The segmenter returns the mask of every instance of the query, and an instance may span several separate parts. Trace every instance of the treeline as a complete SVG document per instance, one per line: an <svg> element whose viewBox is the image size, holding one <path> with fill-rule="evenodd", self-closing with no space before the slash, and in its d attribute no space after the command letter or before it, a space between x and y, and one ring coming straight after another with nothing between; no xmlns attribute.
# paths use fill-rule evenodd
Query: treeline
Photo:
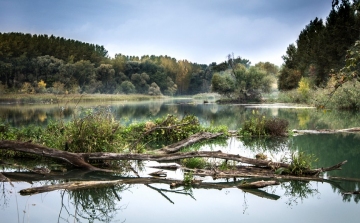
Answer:
<svg viewBox="0 0 360 223"><path fill-rule="evenodd" d="M213 73L212 68L217 64L202 65L183 60L179 60L166 56L147 56L137 57L118 54L113 58L109 58L106 49L102 46L82 42L58 37L43 35L35 35L19 33L0 33L0 92L20 92L33 93L38 92L61 93L136 93L156 95L194 94L209 91Z"/></svg>
<svg viewBox="0 0 360 223"><path fill-rule="evenodd" d="M332 0L332 9L325 21L321 19L316 18L309 23L301 32L295 44L290 44L286 51L286 55L283 55L284 65L280 72L278 83L279 90L290 90L298 87L300 79L303 77L309 79L313 86L321 87L326 85L329 79L331 74L335 73L345 66L347 52L354 44L356 40L360 40L360 0L353 1L345 0Z"/></svg>

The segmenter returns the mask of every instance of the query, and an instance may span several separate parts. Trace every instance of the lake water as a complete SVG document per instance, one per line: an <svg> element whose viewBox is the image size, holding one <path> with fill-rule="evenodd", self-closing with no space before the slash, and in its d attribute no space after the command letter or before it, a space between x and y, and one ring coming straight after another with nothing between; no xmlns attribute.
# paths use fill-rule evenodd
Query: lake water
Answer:
<svg viewBox="0 0 360 223"><path fill-rule="evenodd" d="M50 182L28 176L28 180L19 182L13 179L13 187L8 183L1 183L0 206L0 222L153 222L300 222L358 222L359 195L343 196L342 192L359 190L360 168L360 134L320 134L318 135L304 135L287 138L240 141L236 138L230 138L225 145L204 146L204 149L212 149L252 157L262 151L274 160L279 160L294 151L302 151L316 156L320 159L314 164L314 168L331 166L344 160L348 160L341 170L327 173L324 177L329 180L324 182L306 181L281 181L280 185L268 187L257 191L242 191L235 186L243 179L216 180L209 177L200 179L212 186L200 188L179 188L171 189L168 184L157 182L149 184L123 184L111 187L73 191L57 191L28 196L23 196L18 193L21 189L73 180L79 180L78 173L69 171ZM123 125L147 120L171 114L181 117L187 114L197 115L202 125L226 125L231 129L236 130L256 111L266 116L274 116L288 120L292 129L340 129L360 126L360 118L358 113L331 111L293 105L219 105L211 103L205 104L188 98L146 102L128 102L100 103L100 106L106 106ZM0 105L0 117L15 127L33 124L46 126L52 120L69 120L80 113L81 109L96 108L99 103L86 104L46 105ZM116 176L96 173L82 173L82 180L111 179L122 179L135 176L131 173L125 173ZM146 167L138 173L143 177L149 177L148 173L158 170L148 167L158 165L155 162L141 164ZM167 171L168 178L182 179L184 173L178 171ZM2 168L2 172L11 171L17 173L17 169ZM330 177L352 178L352 180L335 180Z"/></svg>

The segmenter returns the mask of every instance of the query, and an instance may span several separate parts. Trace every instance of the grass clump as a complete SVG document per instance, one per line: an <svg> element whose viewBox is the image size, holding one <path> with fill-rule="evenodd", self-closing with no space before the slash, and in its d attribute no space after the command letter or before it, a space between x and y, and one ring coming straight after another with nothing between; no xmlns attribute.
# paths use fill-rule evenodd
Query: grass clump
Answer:
<svg viewBox="0 0 360 223"><path fill-rule="evenodd" d="M77 118L65 125L64 135L65 141L66 139L67 150L71 152L121 152L122 140L119 134L120 128L120 124L116 121L114 119L111 113L104 108L97 111L91 110L85 110L83 118Z"/></svg>
<svg viewBox="0 0 360 223"><path fill-rule="evenodd" d="M186 116L181 119L172 115L167 116L143 123L137 123L133 124L126 128L123 128L120 133L125 140L130 144L131 149L142 150L143 146L149 146L147 147L157 148L177 142L189 137L190 136L201 131L205 131L203 127L201 127L197 117L193 115Z"/></svg>
<svg viewBox="0 0 360 223"><path fill-rule="evenodd" d="M285 168L281 167L274 172L277 174L288 174L300 176L303 175L306 170L310 170L312 168L312 164L318 160L315 156L314 154L306 154L303 152L292 152L290 158L285 158L284 162L289 162L290 164L289 168Z"/></svg>
<svg viewBox="0 0 360 223"><path fill-rule="evenodd" d="M197 157L193 158L189 158L181 160L181 164L188 168L193 169L203 169L207 167L208 165L208 164L205 159Z"/></svg>
<svg viewBox="0 0 360 223"><path fill-rule="evenodd" d="M289 169L290 173L296 175L303 175L303 171L311 169L312 163L317 161L317 160L313 154L310 155L303 152L298 152L300 153L292 153L291 157L291 161Z"/></svg>
<svg viewBox="0 0 360 223"><path fill-rule="evenodd" d="M253 113L249 120L245 122L242 128L238 131L238 135L243 136L252 136L250 137L259 136L283 136L287 134L287 133L289 122L286 120L278 118L267 118L264 116L254 111L253 112Z"/></svg>

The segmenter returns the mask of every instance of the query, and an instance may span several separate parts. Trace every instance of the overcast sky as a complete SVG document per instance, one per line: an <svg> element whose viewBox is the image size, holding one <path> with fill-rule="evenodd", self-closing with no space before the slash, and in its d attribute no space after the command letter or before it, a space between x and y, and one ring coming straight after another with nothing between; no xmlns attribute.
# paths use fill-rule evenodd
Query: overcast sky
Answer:
<svg viewBox="0 0 360 223"><path fill-rule="evenodd" d="M268 61L279 65L283 62L281 57L285 52L288 45L295 42L300 32L309 22L317 17L325 20L331 9L331 0L0 0L0 32L18 32L36 34L48 34L105 46L112 58L117 53L140 56L145 55L168 55L179 60L184 59L197 63L206 64L225 61L227 54L232 53L237 56L248 59L254 64L260 61Z"/></svg>

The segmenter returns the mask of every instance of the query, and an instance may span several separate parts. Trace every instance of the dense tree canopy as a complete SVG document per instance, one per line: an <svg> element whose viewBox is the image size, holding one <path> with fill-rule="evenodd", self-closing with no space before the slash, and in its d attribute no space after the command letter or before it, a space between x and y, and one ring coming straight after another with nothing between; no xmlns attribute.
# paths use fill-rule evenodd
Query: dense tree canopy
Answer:
<svg viewBox="0 0 360 223"><path fill-rule="evenodd" d="M40 92L65 93L124 93L161 94L167 95L200 93L209 91L213 73L212 66L201 65L184 60L179 60L166 56L147 55L140 57L116 54L114 58L109 58L106 49L102 46L82 42L58 37L43 35L35 35L19 33L0 33L0 86L1 92L25 92L30 93L39 92L38 83L43 80L47 87Z"/></svg>
<svg viewBox="0 0 360 223"><path fill-rule="evenodd" d="M295 44L290 44L283 58L284 64L279 76L278 85L280 90L287 90L297 88L301 77L309 77L316 86L325 86L329 78L331 73L338 72L345 66L347 52L360 37L360 0L353 1L345 0L336 0L332 2L332 9L325 21L321 19L316 18L309 23L301 32Z"/></svg>

